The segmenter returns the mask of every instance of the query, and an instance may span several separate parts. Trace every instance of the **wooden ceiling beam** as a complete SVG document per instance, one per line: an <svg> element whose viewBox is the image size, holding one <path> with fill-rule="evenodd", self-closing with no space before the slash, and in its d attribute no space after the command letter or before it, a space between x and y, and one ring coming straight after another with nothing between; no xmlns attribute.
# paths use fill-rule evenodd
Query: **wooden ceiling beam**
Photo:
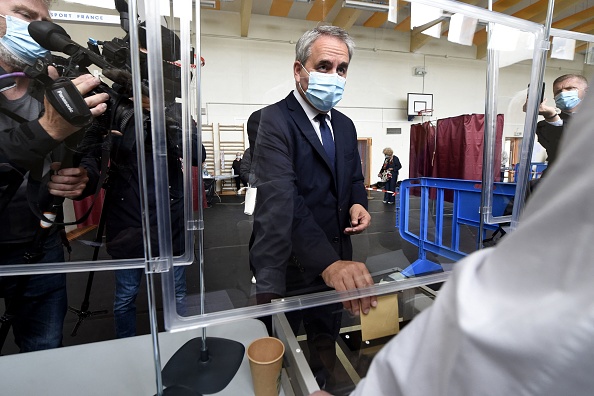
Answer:
<svg viewBox="0 0 594 396"><path fill-rule="evenodd" d="M315 2L311 8L306 18L307 20L312 21L324 21L331 10L334 6L337 0L315 0Z"/></svg>
<svg viewBox="0 0 594 396"><path fill-rule="evenodd" d="M539 14L544 11L546 16L548 5L548 0L538 0L538 1L520 10L513 15L517 17L526 20L531 20L534 16Z"/></svg>
<svg viewBox="0 0 594 396"><path fill-rule="evenodd" d="M581 11L560 20L552 23L552 27L560 29L566 29L577 24L589 19L594 18L594 5L593 7L587 8Z"/></svg>
<svg viewBox="0 0 594 396"><path fill-rule="evenodd" d="M410 41L410 52L414 52L423 46L434 37L423 33L422 32L434 26L439 24L448 18L446 17L441 17L432 21L421 26L416 27L412 29Z"/></svg>
<svg viewBox="0 0 594 396"><path fill-rule="evenodd" d="M553 12L553 17L559 13L569 8L583 3L583 0L565 0L563 1L558 1L555 5ZM547 8L530 18L530 20L537 23L544 23L546 19L547 13Z"/></svg>
<svg viewBox="0 0 594 396"><path fill-rule="evenodd" d="M493 3L493 11L500 12L502 13L508 9L514 6L523 1L524 0L500 0Z"/></svg>
<svg viewBox="0 0 594 396"><path fill-rule="evenodd" d="M573 28L572 31L583 33L586 33L592 31L594 28L594 20L590 20L586 22Z"/></svg>
<svg viewBox="0 0 594 396"><path fill-rule="evenodd" d="M252 6L253 0L241 0L240 16L241 24L241 37L248 37L249 26L251 18L252 10Z"/></svg>
<svg viewBox="0 0 594 396"><path fill-rule="evenodd" d="M269 11L269 15L271 16L284 17L288 17L288 15L294 2L293 0L273 0Z"/></svg>
<svg viewBox="0 0 594 396"><path fill-rule="evenodd" d="M378 28L382 26L386 22L388 18L388 12L376 12L364 22L363 26L367 27ZM396 8L397 14L404 7L407 2L402 0L398 0Z"/></svg>
<svg viewBox="0 0 594 396"><path fill-rule="evenodd" d="M387 20L388 16L388 12L374 12L374 14L364 22L363 26L368 27L374 28L378 28L382 26Z"/></svg>
<svg viewBox="0 0 594 396"><path fill-rule="evenodd" d="M410 31L410 23L411 19L409 15L394 27L394 30L405 32Z"/></svg>
<svg viewBox="0 0 594 396"><path fill-rule="evenodd" d="M359 17L363 11L357 9L347 8L342 7L339 12L333 21L332 24L346 30L350 29Z"/></svg>

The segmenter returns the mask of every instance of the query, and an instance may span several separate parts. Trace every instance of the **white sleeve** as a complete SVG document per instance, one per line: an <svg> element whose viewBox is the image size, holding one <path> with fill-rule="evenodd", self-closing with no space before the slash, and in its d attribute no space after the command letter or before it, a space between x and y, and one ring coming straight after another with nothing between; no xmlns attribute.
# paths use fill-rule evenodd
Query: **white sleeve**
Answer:
<svg viewBox="0 0 594 396"><path fill-rule="evenodd" d="M376 356L365 380L360 383L352 395L532 395L547 396L592 394L594 387L594 264L594 162L590 159L594 148L589 111L585 110L576 115L564 134L557 161L544 178L528 203L517 230L507 235L496 247L474 253L458 263L451 277L442 288L433 306L418 316ZM582 105L594 110L594 97L587 97Z"/></svg>

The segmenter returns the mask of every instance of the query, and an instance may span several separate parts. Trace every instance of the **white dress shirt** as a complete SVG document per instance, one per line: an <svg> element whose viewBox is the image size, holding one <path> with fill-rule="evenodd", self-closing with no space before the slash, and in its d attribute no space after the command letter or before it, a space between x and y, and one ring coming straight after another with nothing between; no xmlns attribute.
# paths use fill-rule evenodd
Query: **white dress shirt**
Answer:
<svg viewBox="0 0 594 396"><path fill-rule="evenodd" d="M315 131L322 144L323 144L320 129L320 125L318 121L314 118L321 112L312 106L295 90L293 90L293 93L299 103L305 112ZM329 111L326 118L327 123L334 139L334 132L331 123L331 112Z"/></svg>

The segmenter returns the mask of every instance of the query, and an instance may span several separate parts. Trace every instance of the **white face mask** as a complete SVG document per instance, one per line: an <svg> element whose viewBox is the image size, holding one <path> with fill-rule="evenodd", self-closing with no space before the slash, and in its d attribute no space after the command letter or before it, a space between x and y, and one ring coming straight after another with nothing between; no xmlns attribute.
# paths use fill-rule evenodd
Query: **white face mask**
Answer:
<svg viewBox="0 0 594 396"><path fill-rule="evenodd" d="M39 45L30 35L28 31L29 22L17 18L10 15L0 15L2 17L6 19L6 32L4 36L0 38L0 42L9 52L22 61L31 66L35 63L36 59L46 57L49 53L49 51Z"/></svg>
<svg viewBox="0 0 594 396"><path fill-rule="evenodd" d="M326 112L330 110L341 100L346 82L346 78L340 76L336 73L332 73L308 72L302 64L303 69L309 76L308 89L304 93L309 102L317 109L321 111ZM304 90L299 83L302 91Z"/></svg>

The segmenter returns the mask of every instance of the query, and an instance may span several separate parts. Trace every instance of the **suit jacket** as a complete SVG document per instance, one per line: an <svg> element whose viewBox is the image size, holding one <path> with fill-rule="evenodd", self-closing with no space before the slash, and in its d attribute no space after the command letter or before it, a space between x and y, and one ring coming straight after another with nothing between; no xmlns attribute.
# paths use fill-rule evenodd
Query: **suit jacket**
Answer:
<svg viewBox="0 0 594 396"><path fill-rule="evenodd" d="M550 167L555 161L557 157L559 147L563 133L567 125L571 118L570 114L562 112L560 116L563 120L564 124L561 126L552 125L543 120L537 123L536 134L538 138L538 142L544 147L547 153L547 157L548 167Z"/></svg>
<svg viewBox="0 0 594 396"><path fill-rule="evenodd" d="M349 118L336 110L332 110L331 121L334 133L336 152L336 165L331 164L317 135L303 109L291 92L284 100L263 109L252 161L257 190L257 200L254 216L254 227L250 252L250 262L256 273L258 293L269 293L285 295L287 266L291 263L297 266L306 285L321 281L319 275L332 263L341 259L348 260L352 259L352 246L349 237L343 232L350 222L349 209L354 204L360 204L367 208L367 198L358 150L355 126Z"/></svg>

